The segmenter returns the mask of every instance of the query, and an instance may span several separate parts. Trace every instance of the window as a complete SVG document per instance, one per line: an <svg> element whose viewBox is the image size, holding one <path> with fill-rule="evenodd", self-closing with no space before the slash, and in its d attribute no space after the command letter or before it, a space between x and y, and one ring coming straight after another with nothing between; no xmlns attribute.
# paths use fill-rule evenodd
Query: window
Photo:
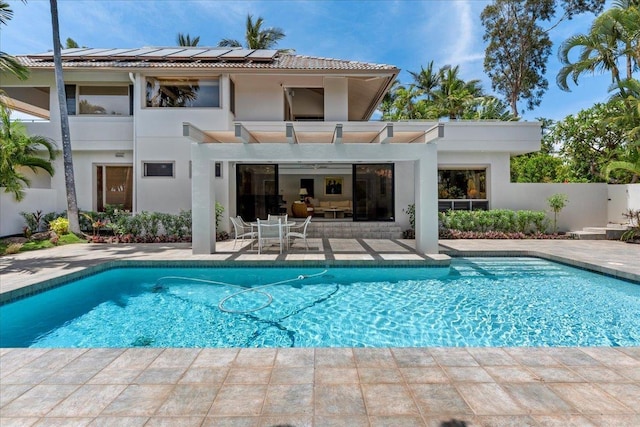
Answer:
<svg viewBox="0 0 640 427"><path fill-rule="evenodd" d="M230 84L230 112L234 114L235 116L235 83L231 79L229 80Z"/></svg>
<svg viewBox="0 0 640 427"><path fill-rule="evenodd" d="M200 79L194 78L146 77L146 107L184 107L191 108L214 107L220 107L220 102L219 79L215 78Z"/></svg>
<svg viewBox="0 0 640 427"><path fill-rule="evenodd" d="M486 169L452 169L446 170L442 169L438 171L438 199L486 199Z"/></svg>
<svg viewBox="0 0 640 427"><path fill-rule="evenodd" d="M174 177L174 162L143 162L143 177Z"/></svg>
<svg viewBox="0 0 640 427"><path fill-rule="evenodd" d="M78 92L78 106L79 114L102 115L117 115L126 116L130 115L130 107L129 86L80 86Z"/></svg>
<svg viewBox="0 0 640 427"><path fill-rule="evenodd" d="M68 115L76 115L76 85L65 85L65 90L67 109Z"/></svg>
<svg viewBox="0 0 640 427"><path fill-rule="evenodd" d="M133 99L132 94L133 90L131 85L119 86L80 86L68 83L65 87L68 115L98 115L121 116L129 116L133 114Z"/></svg>

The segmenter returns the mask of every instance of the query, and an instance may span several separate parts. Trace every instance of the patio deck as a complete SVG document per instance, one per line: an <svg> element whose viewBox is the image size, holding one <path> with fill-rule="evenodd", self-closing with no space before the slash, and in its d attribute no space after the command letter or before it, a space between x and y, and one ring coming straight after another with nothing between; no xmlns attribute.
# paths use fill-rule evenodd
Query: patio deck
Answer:
<svg viewBox="0 0 640 427"><path fill-rule="evenodd" d="M640 426L640 347L622 348L405 348L161 349L0 349L0 425L60 425L283 426L432 426L516 426L578 425L583 426ZM426 259L412 249L412 241L352 239L317 240L312 251L297 250L281 256L275 253L258 256L244 249L194 257L188 245L73 245L0 258L1 293L11 293L16 289L115 259L158 260L202 259L207 260L309 260L366 259L374 262L385 259L410 260ZM479 255L505 254L538 255L636 280L640 279L640 246L604 241L460 241L440 241L442 250L450 254Z"/></svg>

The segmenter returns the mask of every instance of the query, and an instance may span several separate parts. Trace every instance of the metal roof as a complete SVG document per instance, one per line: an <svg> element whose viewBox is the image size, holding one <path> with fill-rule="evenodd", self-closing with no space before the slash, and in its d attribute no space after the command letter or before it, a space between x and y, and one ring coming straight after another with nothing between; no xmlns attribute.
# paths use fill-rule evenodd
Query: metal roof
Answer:
<svg viewBox="0 0 640 427"><path fill-rule="evenodd" d="M75 48L62 50L63 67L68 68L209 68L311 70L360 70L364 71L383 70L395 72L399 71L395 66L354 61L281 53L276 50L260 50L236 48L204 47L146 47L142 48L110 48ZM53 52L46 52L37 54L16 56L17 61L30 68L53 68Z"/></svg>

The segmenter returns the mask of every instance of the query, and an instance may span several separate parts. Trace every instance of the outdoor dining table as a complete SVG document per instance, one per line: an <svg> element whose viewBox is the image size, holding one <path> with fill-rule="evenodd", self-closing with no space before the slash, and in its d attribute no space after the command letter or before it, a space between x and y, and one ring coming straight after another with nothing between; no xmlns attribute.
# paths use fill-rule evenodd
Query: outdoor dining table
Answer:
<svg viewBox="0 0 640 427"><path fill-rule="evenodd" d="M291 227L295 226L297 222L293 221L289 221L285 222L281 222L280 225L281 230L282 228L281 236L284 238L289 231ZM257 221L255 222L251 222L249 223L251 227L251 232L256 232L257 234L258 227L258 223ZM278 242L282 245L283 242ZM288 243L287 245L284 247L288 247ZM263 220L266 221L268 220Z"/></svg>

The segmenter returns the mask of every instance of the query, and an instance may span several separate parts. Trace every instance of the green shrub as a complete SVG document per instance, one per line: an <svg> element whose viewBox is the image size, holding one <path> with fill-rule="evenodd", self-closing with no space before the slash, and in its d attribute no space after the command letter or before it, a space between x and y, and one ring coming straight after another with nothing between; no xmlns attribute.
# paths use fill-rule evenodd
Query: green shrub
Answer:
<svg viewBox="0 0 640 427"><path fill-rule="evenodd" d="M215 204L215 222L216 230L219 229L221 220L222 220L222 216L224 212L224 207L221 203L217 202Z"/></svg>
<svg viewBox="0 0 640 427"><path fill-rule="evenodd" d="M496 210L478 211L456 211L452 210L439 213L439 219L441 224L444 229L456 230L466 232L489 232L512 233L518 232L528 234L535 232L543 232L546 228L546 216L544 212L534 211L515 211L504 209L494 209Z"/></svg>
<svg viewBox="0 0 640 427"><path fill-rule="evenodd" d="M64 218L58 218L56 219L55 219L49 223L50 227L50 229L54 232L59 236L66 234L68 234L69 230L69 223L68 219Z"/></svg>
<svg viewBox="0 0 640 427"><path fill-rule="evenodd" d="M41 231L42 225L43 215L41 210L34 212L20 212L20 214L25 220L26 226L31 234Z"/></svg>
<svg viewBox="0 0 640 427"><path fill-rule="evenodd" d="M409 204L406 209L403 209L403 212L407 213L407 214L409 218L410 228L415 231L415 204Z"/></svg>

